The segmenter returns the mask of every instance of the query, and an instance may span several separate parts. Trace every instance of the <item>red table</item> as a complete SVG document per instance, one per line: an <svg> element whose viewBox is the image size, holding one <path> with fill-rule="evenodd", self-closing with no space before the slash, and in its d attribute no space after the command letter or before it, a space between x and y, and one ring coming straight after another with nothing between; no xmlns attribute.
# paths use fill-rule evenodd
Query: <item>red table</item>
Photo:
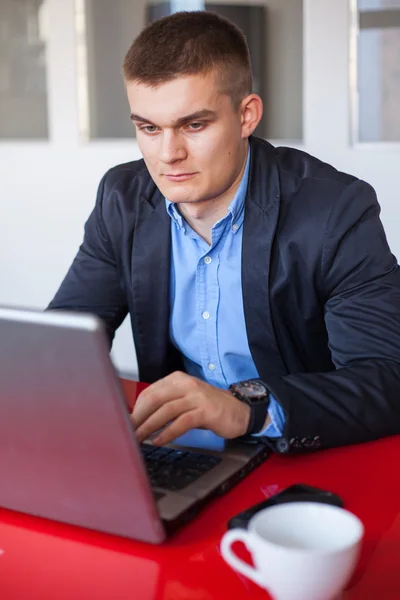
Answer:
<svg viewBox="0 0 400 600"><path fill-rule="evenodd" d="M300 482L328 489L341 495L347 508L359 516L365 524L366 535L359 566L342 600L398 600L400 596L400 474L397 463L400 452L400 436L368 444L297 456L273 456L226 495L214 501L191 523L182 529L164 545L156 547L23 515L0 509L0 599L5 600L221 600L269 599L268 594L229 568L220 556L219 543L229 516L289 485ZM123 382L126 392L132 401L134 387L128 382Z"/></svg>

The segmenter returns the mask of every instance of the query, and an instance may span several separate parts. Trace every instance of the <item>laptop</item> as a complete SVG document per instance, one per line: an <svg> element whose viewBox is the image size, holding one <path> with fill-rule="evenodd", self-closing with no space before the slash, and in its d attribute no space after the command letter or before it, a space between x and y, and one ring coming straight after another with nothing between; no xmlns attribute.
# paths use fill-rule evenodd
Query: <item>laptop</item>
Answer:
<svg viewBox="0 0 400 600"><path fill-rule="evenodd" d="M227 491L263 461L268 455L268 448L262 443L227 442L221 452L171 444L161 448L152 445L150 439L143 444L137 442L119 379L111 360L103 323L96 316L62 311L38 311L0 307L0 507L128 538L158 544L179 527L194 517L202 507L216 496Z"/></svg>

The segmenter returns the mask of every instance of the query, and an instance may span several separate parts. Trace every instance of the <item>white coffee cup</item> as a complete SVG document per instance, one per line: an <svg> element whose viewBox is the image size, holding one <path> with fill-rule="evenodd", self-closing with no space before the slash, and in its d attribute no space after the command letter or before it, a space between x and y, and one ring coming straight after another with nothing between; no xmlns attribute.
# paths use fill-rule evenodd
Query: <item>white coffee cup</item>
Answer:
<svg viewBox="0 0 400 600"><path fill-rule="evenodd" d="M270 592L276 600L332 600L337 597L349 581L357 562L364 530L363 524L355 515L344 509L327 504L308 502L297 502L277 505L264 509L250 519L247 530L238 528L227 531L221 541L221 554L229 565ZM232 551L232 544L236 541L243 541L252 556L254 567L239 559Z"/></svg>

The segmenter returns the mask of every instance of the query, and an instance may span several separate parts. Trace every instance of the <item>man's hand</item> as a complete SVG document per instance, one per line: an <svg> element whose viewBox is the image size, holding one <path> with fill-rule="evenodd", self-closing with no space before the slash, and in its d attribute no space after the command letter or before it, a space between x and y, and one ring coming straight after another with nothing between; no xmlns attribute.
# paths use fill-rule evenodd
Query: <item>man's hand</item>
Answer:
<svg viewBox="0 0 400 600"><path fill-rule="evenodd" d="M229 439L235 438L245 434L247 429L250 417L250 407L235 397L228 391L217 388L182 372L175 372L156 382L144 390L138 397L131 416L136 432L137 440L143 441L158 430L164 427L163 431L152 440L156 445L164 445L194 428L200 428L207 429L224 438Z"/></svg>

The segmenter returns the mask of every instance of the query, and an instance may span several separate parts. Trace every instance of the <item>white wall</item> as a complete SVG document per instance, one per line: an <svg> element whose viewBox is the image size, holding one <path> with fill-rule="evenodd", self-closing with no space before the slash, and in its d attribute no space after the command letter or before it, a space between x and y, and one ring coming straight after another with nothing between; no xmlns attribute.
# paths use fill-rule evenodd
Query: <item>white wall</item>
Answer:
<svg viewBox="0 0 400 600"><path fill-rule="evenodd" d="M1 194L0 199L0 303L42 308L50 301L81 242L84 222L92 208L99 179L109 166L141 157L134 140L83 143L79 138L78 125L73 1L69 0L49 0L51 36L49 47L49 103L51 130L51 142L0 143ZM305 0L304 41L304 149L332 163L336 166L366 179L375 186L382 206L382 217L393 252L400 257L400 210L397 173L400 163L400 145L350 147L349 65L349 16L347 0ZM135 373L136 363L129 330L126 322L117 335L113 354L118 368Z"/></svg>
<svg viewBox="0 0 400 600"><path fill-rule="evenodd" d="M302 8L303 1L297 0L264 0L267 7L267 73L268 101L265 107L267 116L267 129L268 135L275 138L279 136L283 139L301 140L303 136L302 112L303 108L302 94L303 90L302 80L303 76L301 48L303 47Z"/></svg>

